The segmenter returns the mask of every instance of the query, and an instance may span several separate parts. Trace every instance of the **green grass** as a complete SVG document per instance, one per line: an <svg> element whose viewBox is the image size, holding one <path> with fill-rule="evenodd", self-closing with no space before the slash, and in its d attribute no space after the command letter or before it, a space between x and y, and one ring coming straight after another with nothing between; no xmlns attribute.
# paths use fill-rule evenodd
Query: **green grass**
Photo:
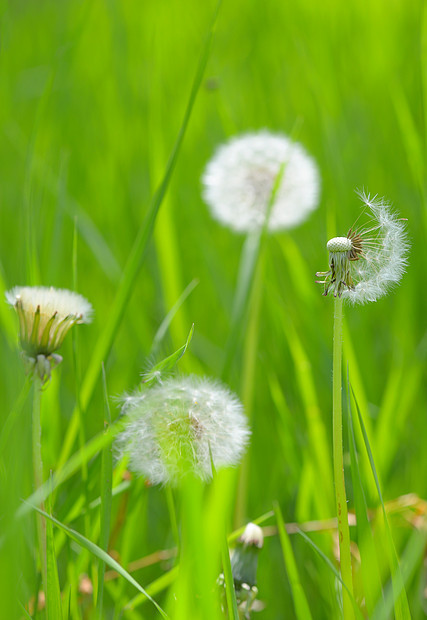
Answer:
<svg viewBox="0 0 427 620"><path fill-rule="evenodd" d="M1 0L0 109L0 295L16 284L40 284L72 289L75 284L96 308L93 324L76 327L60 349L64 359L42 395L42 450L45 485L34 494L31 448L32 393L19 355L16 318L7 304L0 304L0 545L0 593L4 618L148 619L162 616L146 594L171 618L220 618L214 583L222 571L226 538L232 548L238 529L264 515L265 545L259 556L258 588L263 607L254 618L303 618L307 606L315 620L339 618L342 595L336 552L336 533L328 521L335 516L332 471L332 343L333 299L323 298L314 274L327 268L326 239L346 233L359 211L356 187L387 197L408 223L411 251L407 272L398 288L375 304L344 309L344 360L360 413L352 400L351 418L344 402L344 463L349 513L357 515L358 525L352 527L354 598L359 613L372 618L425 618L424 565L427 472L425 366L427 352L426 239L427 12L422 2L327 0L317 7L309 0L295 2L223 0L214 30L210 33L217 2L81 0ZM128 475L126 463L111 462L111 442L123 423L115 397L154 377L152 367L165 360L159 370L168 373L175 362L179 371L224 378L245 404L252 428L251 445L240 469L219 472L211 485L194 482L172 493ZM317 161L322 179L320 207L297 229L265 236L252 252L250 241L213 221L201 197L201 173L216 147L231 135L262 128L293 135ZM41 587L35 511L42 499L46 516L48 602L52 613L34 612L34 597ZM290 523L298 523L306 541Z"/></svg>

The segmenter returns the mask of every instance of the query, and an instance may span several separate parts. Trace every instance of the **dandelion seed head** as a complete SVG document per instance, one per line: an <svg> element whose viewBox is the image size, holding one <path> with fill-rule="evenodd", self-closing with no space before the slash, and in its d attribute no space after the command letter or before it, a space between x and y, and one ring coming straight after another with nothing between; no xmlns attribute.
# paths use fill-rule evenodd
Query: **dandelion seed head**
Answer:
<svg viewBox="0 0 427 620"><path fill-rule="evenodd" d="M212 478L211 456L216 469L238 464L248 443L250 434L240 401L227 387L216 381L190 375L182 377L170 377L146 390L138 391L131 397L127 397L122 411L128 418L126 429L116 438L115 449L118 457L129 455L129 466L132 471L147 478L153 484L175 482L186 472L190 471L204 480Z"/></svg>
<svg viewBox="0 0 427 620"><path fill-rule="evenodd" d="M6 301L14 307L19 317L20 331L20 342L30 368L36 372L44 382L50 375L50 370L60 362L62 358L55 353L61 346L66 334L74 324L90 322L92 314L92 306L84 297L74 292L64 289L56 289L52 287L43 287L17 286L6 292Z"/></svg>
<svg viewBox="0 0 427 620"><path fill-rule="evenodd" d="M365 206L355 225L350 229L346 237L337 237L330 240L327 245L329 253L329 271L316 274L325 278L320 282L325 284L324 295L332 292L334 296L339 296L353 304L375 301L387 293L401 279L407 264L407 256L409 247L405 227L405 221L398 217L385 200L384 200L360 191L359 195Z"/></svg>
<svg viewBox="0 0 427 620"><path fill-rule="evenodd" d="M284 173L273 204L268 222L269 232L291 228L303 222L318 205L320 186L320 178L316 164L301 145L280 134L272 134L266 130L235 137L225 144L220 146L208 164L202 178L203 188L203 198L210 208L212 216L220 222L238 232L250 232L263 226L275 182L281 168L284 164Z"/></svg>
<svg viewBox="0 0 427 620"><path fill-rule="evenodd" d="M328 241L327 246L327 251L336 253L335 252L339 253L344 252L348 252L352 249L352 244L351 240L346 237L336 237Z"/></svg>

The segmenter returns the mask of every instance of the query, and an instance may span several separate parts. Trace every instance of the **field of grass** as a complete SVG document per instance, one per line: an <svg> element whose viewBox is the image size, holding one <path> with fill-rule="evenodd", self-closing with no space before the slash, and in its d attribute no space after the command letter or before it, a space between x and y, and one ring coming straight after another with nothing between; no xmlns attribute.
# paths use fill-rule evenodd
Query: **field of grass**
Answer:
<svg viewBox="0 0 427 620"><path fill-rule="evenodd" d="M361 210L356 187L387 198L407 223L411 247L407 270L400 285L374 304L344 307L343 370L344 464L351 529L355 617L417 619L427 617L426 545L427 541L427 420L426 365L427 349L426 240L427 9L421 0L336 1L223 0L214 24L216 1L185 0L0 0L1 28L0 69L0 296L16 285L40 285L77 290L93 304L93 323L73 328L61 349L62 361L41 395L42 452L46 484L33 499L32 430L33 389L19 352L17 317L8 304L0 303L0 617L7 619L160 618L162 613L140 590L145 589L168 617L179 620L220 619L215 580L227 565L226 539L232 548L246 523L258 519L266 537L258 560L258 599L263 605L250 616L261 620L342 618L332 464L332 357L333 297L323 297L314 273L327 270L326 241L334 235L345 235ZM128 472L126 461L111 461L111 438L121 409L117 397L138 387L143 373L183 346L194 323L192 339L173 372L220 378L242 399L252 432L250 446L239 468L219 471L213 482L205 485L188 477L176 488L153 486ZM213 220L202 198L201 174L217 147L231 136L260 129L292 135L317 162L322 180L319 206L301 226L262 237L258 254L249 254L246 239ZM47 519L47 605L33 603L42 588L34 509L41 501L56 522ZM379 494L357 408L364 423L380 489ZM347 369L354 394L349 421ZM231 595L229 617L234 617Z"/></svg>

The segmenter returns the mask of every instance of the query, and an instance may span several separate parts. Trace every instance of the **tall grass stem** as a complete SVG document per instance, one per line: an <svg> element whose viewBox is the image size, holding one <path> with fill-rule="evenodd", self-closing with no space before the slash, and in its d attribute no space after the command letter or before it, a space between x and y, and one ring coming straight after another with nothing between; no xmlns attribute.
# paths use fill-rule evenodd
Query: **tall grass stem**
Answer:
<svg viewBox="0 0 427 620"><path fill-rule="evenodd" d="M336 504L340 555L341 576L349 591L353 596L352 573L350 547L350 538L344 474L343 449L342 402L342 341L343 321L342 300L336 296L334 306L333 353L333 462ZM352 603L348 591L343 589L343 606L344 620L353 620L354 616Z"/></svg>

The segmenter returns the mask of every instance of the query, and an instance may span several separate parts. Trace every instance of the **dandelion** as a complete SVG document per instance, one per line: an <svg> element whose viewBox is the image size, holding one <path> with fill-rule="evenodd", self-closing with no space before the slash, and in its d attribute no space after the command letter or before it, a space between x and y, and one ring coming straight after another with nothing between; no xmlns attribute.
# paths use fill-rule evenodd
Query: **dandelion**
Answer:
<svg viewBox="0 0 427 620"><path fill-rule="evenodd" d="M41 410L42 384L50 378L52 368L61 362L62 358L56 352L60 347L68 331L74 324L89 322L93 307L85 298L78 294L67 290L42 287L17 286L6 292L6 301L14 307L18 315L20 330L20 343L34 381L33 388L32 431L32 451L34 486L36 490L42 486L44 478L41 444ZM36 522L42 580L45 593L47 590L47 559L46 526L44 519L41 515L37 515ZM44 511L44 504L42 500L38 506Z"/></svg>
<svg viewBox="0 0 427 620"><path fill-rule="evenodd" d="M5 293L7 302L14 307L18 314L20 327L20 341L23 352L31 370L35 372L42 382L50 378L51 369L62 361L62 357L55 352L61 347L66 334L74 324L91 322L92 306L84 297L72 291L50 287L40 287L18 286Z"/></svg>
<svg viewBox="0 0 427 620"><path fill-rule="evenodd" d="M215 381L190 375L181 377L172 377L147 390L126 397L122 410L128 418L126 428L116 439L116 450L120 458L128 454L130 470L146 477L152 484L176 482L180 475L190 472L205 480L212 478L212 460L215 468L236 465L240 460L249 439L250 434L240 401L227 387Z"/></svg>
<svg viewBox="0 0 427 620"><path fill-rule="evenodd" d="M235 137L219 148L207 166L202 178L204 200L209 205L213 218L239 232L249 232L263 227L274 185L282 166L284 166L284 173L269 215L268 228L270 232L291 228L303 222L318 205L320 178L316 164L301 145L280 134L272 134L266 130Z"/></svg>
<svg viewBox="0 0 427 620"><path fill-rule="evenodd" d="M332 292L334 296L349 300L353 304L375 301L387 293L391 287L400 280L405 270L408 246L405 229L405 221L396 216L384 199L371 198L369 194L359 193L365 207L359 219L368 213L370 217L366 223L357 222L348 232L346 237L336 237L328 241L327 246L329 253L329 272L317 272L317 276L323 276L324 280L319 283L325 284L324 295Z"/></svg>
<svg viewBox="0 0 427 620"><path fill-rule="evenodd" d="M349 527L344 472L342 424L342 313L343 298L354 304L375 301L388 292L391 286L399 282L405 269L408 246L406 236L404 220L398 218L385 201L364 193L359 193L365 206L354 226L349 230L346 237L336 237L328 241L327 247L329 254L329 272L319 272L316 276L323 276L324 296L330 292L334 295L333 364L333 460L335 494L339 541L341 577L345 587L343 591L343 610L344 618L353 618L352 596L353 590ZM362 223L366 213L368 214L367 223Z"/></svg>

